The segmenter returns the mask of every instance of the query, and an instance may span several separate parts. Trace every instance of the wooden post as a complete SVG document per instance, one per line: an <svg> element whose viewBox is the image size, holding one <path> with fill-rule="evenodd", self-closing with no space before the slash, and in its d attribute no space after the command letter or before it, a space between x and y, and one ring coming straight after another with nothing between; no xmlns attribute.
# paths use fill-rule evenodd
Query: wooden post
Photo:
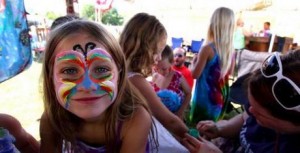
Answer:
<svg viewBox="0 0 300 153"><path fill-rule="evenodd" d="M67 15L75 15L74 7L73 2L73 0L66 0L66 9Z"/></svg>

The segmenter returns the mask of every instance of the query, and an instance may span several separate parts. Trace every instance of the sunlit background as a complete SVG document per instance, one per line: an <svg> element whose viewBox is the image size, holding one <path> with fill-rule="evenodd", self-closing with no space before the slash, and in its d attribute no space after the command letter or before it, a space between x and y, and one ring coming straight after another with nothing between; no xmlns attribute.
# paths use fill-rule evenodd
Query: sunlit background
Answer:
<svg viewBox="0 0 300 153"><path fill-rule="evenodd" d="M277 34L277 35L290 37L294 38L294 42L299 42L300 32L300 23L297 19L300 15L300 2L293 0L238 0L240 1L232 0L153 0L112 0L112 8L116 8L118 12L124 19L124 23L134 15L139 12L147 12L159 18L166 28L170 37L183 37L187 41L195 39L205 38L209 19L214 9L221 6L225 6L233 9L236 14L236 17L242 17L245 22L245 27L254 32L257 32L263 28L263 23L268 20L271 24L271 30ZM25 0L26 11L30 13L29 17L34 16L41 19L47 19L46 12L53 12L58 16L66 14L66 4L65 0ZM94 5L96 4L96 0L78 0L74 2L75 12L82 16L82 11L85 5L89 4Z"/></svg>

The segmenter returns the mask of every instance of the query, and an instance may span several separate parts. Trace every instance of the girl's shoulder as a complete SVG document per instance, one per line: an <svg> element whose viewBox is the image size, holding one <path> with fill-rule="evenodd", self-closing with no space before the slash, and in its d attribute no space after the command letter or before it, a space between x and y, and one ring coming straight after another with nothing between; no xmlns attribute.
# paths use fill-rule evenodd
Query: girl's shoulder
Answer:
<svg viewBox="0 0 300 153"><path fill-rule="evenodd" d="M147 111L146 108L141 105L138 105L134 111L132 115L125 120L124 120L122 124L124 125L122 127L126 129L136 128L140 128L139 126L145 126L144 125L140 125L141 122L141 124L147 123L146 124L148 123L146 122L151 122L151 116L150 112ZM138 127L137 125L139 125Z"/></svg>
<svg viewBox="0 0 300 153"><path fill-rule="evenodd" d="M148 134L150 131L152 123L152 120L150 112L146 110L146 108L141 105L137 106L133 114L128 118L122 122L121 132L121 136L120 137L122 142L127 141L129 141L139 139L138 137L148 136Z"/></svg>
<svg viewBox="0 0 300 153"><path fill-rule="evenodd" d="M208 61L214 57L216 53L214 44L213 43L209 43L209 44L204 45L201 50L200 55L206 55L206 56L208 60Z"/></svg>
<svg viewBox="0 0 300 153"><path fill-rule="evenodd" d="M215 44L212 42L210 43L209 43L205 45L204 45L202 49L207 52L212 52L213 54L216 50Z"/></svg>
<svg viewBox="0 0 300 153"><path fill-rule="evenodd" d="M141 73L135 72L128 72L128 76L127 74L128 78L137 77L138 76L139 77L143 77L144 79L144 77Z"/></svg>
<svg viewBox="0 0 300 153"><path fill-rule="evenodd" d="M130 127L138 127L136 123L140 122L144 122L151 121L151 115L149 111L147 111L147 109L142 105L138 105L133 112L133 114L129 117L122 123L125 127L125 128L129 126Z"/></svg>

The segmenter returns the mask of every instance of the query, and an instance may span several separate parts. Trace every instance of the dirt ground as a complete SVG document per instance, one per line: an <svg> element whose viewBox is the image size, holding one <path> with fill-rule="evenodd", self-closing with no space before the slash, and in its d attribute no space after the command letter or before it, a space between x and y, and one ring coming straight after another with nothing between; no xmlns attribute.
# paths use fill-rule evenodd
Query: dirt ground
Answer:
<svg viewBox="0 0 300 153"><path fill-rule="evenodd" d="M26 70L14 77L0 84L0 102L1 106L0 109L0 113L4 113L9 114L13 116L18 119L27 132L31 134L38 140L40 139L39 134L39 119L41 115L43 110L43 106L42 97L40 93L39 81L42 65L43 64L33 61L32 65Z"/></svg>

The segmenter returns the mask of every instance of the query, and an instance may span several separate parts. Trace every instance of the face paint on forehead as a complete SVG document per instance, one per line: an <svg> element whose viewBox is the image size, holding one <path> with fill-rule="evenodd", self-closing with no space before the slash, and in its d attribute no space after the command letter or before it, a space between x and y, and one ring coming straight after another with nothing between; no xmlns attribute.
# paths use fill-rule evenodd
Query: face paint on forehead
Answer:
<svg viewBox="0 0 300 153"><path fill-rule="evenodd" d="M82 52L85 58L85 61L87 59L87 55L88 51L89 51L95 48L96 46L96 44L92 42L88 42L88 44L87 42L84 48L79 44L77 44L73 46L73 50L76 51Z"/></svg>
<svg viewBox="0 0 300 153"><path fill-rule="evenodd" d="M74 61L81 62L81 64L84 60L84 56L81 53L77 52L75 52L71 50L72 51L65 51L61 52L56 55L56 60L54 60L58 62L63 61Z"/></svg>
<svg viewBox="0 0 300 153"><path fill-rule="evenodd" d="M97 49L94 49L88 52L87 57L87 65L89 66L93 61L98 60L103 61L107 61L112 62L112 58L110 54L105 50L100 48L95 48Z"/></svg>
<svg viewBox="0 0 300 153"><path fill-rule="evenodd" d="M81 53L72 51L65 51L58 53L55 58L54 75L54 79L57 81L61 82L62 80L62 78L58 77L59 69L58 67L59 65L68 63L69 64L73 64L78 65L78 68L84 69L85 67L85 63L83 55ZM80 79L77 79L77 81L80 81Z"/></svg>

